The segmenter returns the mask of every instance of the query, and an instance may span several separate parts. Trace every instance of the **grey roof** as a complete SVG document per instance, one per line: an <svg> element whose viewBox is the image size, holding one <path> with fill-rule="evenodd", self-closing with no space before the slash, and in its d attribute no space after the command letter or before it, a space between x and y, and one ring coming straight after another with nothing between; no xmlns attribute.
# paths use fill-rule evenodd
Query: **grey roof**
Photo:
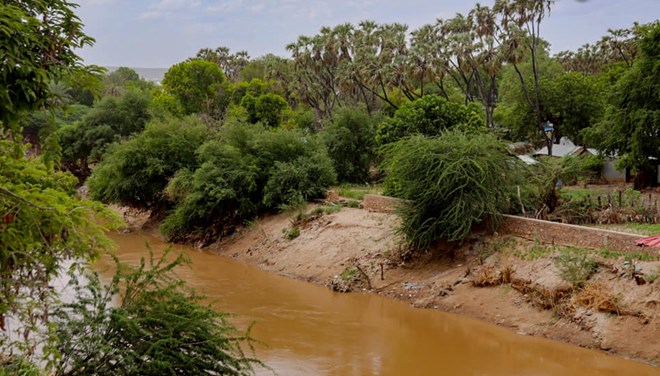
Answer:
<svg viewBox="0 0 660 376"><path fill-rule="evenodd" d="M597 151L593 149L586 149L583 147L575 145L572 141L565 137L562 137L559 144L553 144L552 151L552 156L561 157L573 155L583 150L596 155ZM548 155L547 146L542 148L535 151L532 155Z"/></svg>

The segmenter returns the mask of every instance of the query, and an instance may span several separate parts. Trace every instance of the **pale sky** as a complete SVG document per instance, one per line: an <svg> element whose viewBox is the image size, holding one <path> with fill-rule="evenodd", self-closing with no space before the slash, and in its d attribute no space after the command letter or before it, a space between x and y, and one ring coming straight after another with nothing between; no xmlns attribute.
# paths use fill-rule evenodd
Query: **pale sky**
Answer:
<svg viewBox="0 0 660 376"><path fill-rule="evenodd" d="M407 24L411 31L425 24L435 23L436 18L451 18L457 13L467 13L477 1L467 0L226 0L72 0L81 4L76 12L85 24L85 32L96 39L96 45L80 52L86 63L107 66L119 66L167 68L194 55L201 48L229 47L233 53L244 49L254 58L269 53L288 57L286 45L297 40L299 35L314 35L323 27L348 22L355 23L367 19L382 23L397 22ZM553 54L562 50L574 50L586 43L593 43L606 33L608 28L630 27L635 20L641 23L651 22L660 16L660 0L557 0L549 16L541 26L542 37L550 42ZM481 0L482 4L492 6L495 0Z"/></svg>

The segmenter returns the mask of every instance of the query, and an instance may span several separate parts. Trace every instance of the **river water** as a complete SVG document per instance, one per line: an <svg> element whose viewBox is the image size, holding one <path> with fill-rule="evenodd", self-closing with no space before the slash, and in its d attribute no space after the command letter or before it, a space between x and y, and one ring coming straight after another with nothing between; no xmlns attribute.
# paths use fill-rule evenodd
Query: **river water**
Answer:
<svg viewBox="0 0 660 376"><path fill-rule="evenodd" d="M660 369L559 342L519 335L512 331L479 321L433 310L411 308L406 304L371 294L339 294L322 287L274 275L228 258L184 247L175 247L191 256L193 268L183 268L177 271L192 287L218 302L217 308L237 314L237 325L244 328L254 321L252 336L268 345L257 347L256 356L282 375L535 375L579 376L590 375L660 375ZM112 235L118 246L117 255L123 262L136 263L147 254L145 241L149 241L154 252L161 252L167 245L154 238L136 234ZM258 374L271 375L270 371L258 369Z"/></svg>

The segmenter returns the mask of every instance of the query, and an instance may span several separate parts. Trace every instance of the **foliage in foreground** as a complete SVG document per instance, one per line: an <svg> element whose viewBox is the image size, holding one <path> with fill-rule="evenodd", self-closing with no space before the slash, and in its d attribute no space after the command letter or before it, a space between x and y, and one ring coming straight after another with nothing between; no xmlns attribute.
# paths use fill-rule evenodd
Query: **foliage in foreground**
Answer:
<svg viewBox="0 0 660 376"><path fill-rule="evenodd" d="M107 219L104 224L112 225L117 223L113 214L100 203L75 198L76 179L69 173L55 172L37 159L14 158L12 154L16 146L13 142L0 140L0 338L0 351L19 344L19 353L32 354L35 344L32 339L35 329L48 322L48 310L55 298L56 292L50 287L51 281L65 265L67 259L90 259L95 257L99 251L109 247L110 241L105 237L103 223L98 219ZM21 324L22 343L12 343L9 339L5 319L8 315Z"/></svg>
<svg viewBox="0 0 660 376"><path fill-rule="evenodd" d="M437 240L461 241L468 235L473 225L487 219L495 225L510 205L510 198L518 180L519 172L517 162L508 154L507 147L490 134L469 134L459 131L448 131L435 138L417 136L398 142L388 149L388 155L384 165L388 175L385 184L387 192L405 200L400 210L402 225L400 229L412 249L427 249Z"/></svg>
<svg viewBox="0 0 660 376"><path fill-rule="evenodd" d="M135 267L117 263L117 271L109 285L103 286L97 273L87 273L84 284L74 277L71 283L76 292L77 300L64 305L55 313L61 358L54 359L58 375L251 375L253 365L260 364L257 360L247 357L243 351L241 345L251 346L252 340L247 333L241 332L228 321L228 315L217 311L210 305L204 303L205 297L195 294L183 281L174 275L174 268L190 262L181 254L173 260L168 260L168 250L156 260L152 251L148 262L142 258L139 266ZM113 299L119 294L119 303L113 304Z"/></svg>

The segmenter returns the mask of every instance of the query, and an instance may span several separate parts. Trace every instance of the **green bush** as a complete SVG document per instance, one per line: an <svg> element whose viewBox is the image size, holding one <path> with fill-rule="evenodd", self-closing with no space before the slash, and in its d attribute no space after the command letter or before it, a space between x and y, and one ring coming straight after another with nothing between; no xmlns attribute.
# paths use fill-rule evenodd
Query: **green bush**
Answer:
<svg viewBox="0 0 660 376"><path fill-rule="evenodd" d="M134 267L118 263L115 276L108 285L103 285L96 273L88 273L84 279L72 277L72 284L77 298L73 303L64 304L54 312L58 351L63 355L52 360L59 375L253 375L253 365L261 364L254 359L246 357L243 349L250 349L252 341L248 334L237 329L229 320L229 315L218 311L212 306L205 303L205 297L197 294L173 273L173 269L189 262L181 255L170 261L167 252L157 260L151 252L149 262L142 258L139 266ZM80 284L80 280L85 280L87 284Z"/></svg>
<svg viewBox="0 0 660 376"><path fill-rule="evenodd" d="M193 169L197 167L196 150L211 135L206 126L195 116L183 120L171 119L161 122L151 122L143 132L121 143L112 145L89 179L90 194L97 199L107 203L113 203L143 209L163 208L167 201L164 190L170 178L179 170L183 168Z"/></svg>
<svg viewBox="0 0 660 376"><path fill-rule="evenodd" d="M519 176L516 160L509 155L506 146L489 133L469 134L459 131L447 131L437 138L413 137L400 141L388 148L384 166L388 175L385 182L386 191L405 200L400 212L403 221L400 229L413 249L426 249L436 240L462 241L469 233L473 224L489 218L494 225L508 207Z"/></svg>
<svg viewBox="0 0 660 376"><path fill-rule="evenodd" d="M70 171L81 180L86 179L90 171L88 164L98 162L111 143L123 140L130 136L143 131L146 124L152 117L149 110L150 96L136 89L132 89L119 98L109 96L104 98L83 116L80 121L66 125L57 132L62 148L62 164L66 170Z"/></svg>
<svg viewBox="0 0 660 376"><path fill-rule="evenodd" d="M233 231L235 227L265 211L276 210L315 198L322 197L329 186L335 183L336 179L330 160L322 144L312 137L295 130L274 129L268 130L259 125L234 124L224 126L217 140L206 142L198 151L198 156L203 165L191 174L184 172L178 173L168 186L167 191L170 196L178 199L175 209L167 216L160 228L172 241L199 240L206 244Z"/></svg>
<svg viewBox="0 0 660 376"><path fill-rule="evenodd" d="M392 118L386 120L379 125L376 134L376 141L380 146L395 142L404 138L418 134L428 136L435 136L446 130L457 127L478 129L485 128L485 121L482 116L480 110L473 105L467 106L452 102L436 95L428 95L411 102L406 103L397 110Z"/></svg>
<svg viewBox="0 0 660 376"><path fill-rule="evenodd" d="M340 183L364 183L368 181L370 165L374 162L375 152L375 120L363 108L342 108L335 114L332 123L323 130L321 136L327 148Z"/></svg>

